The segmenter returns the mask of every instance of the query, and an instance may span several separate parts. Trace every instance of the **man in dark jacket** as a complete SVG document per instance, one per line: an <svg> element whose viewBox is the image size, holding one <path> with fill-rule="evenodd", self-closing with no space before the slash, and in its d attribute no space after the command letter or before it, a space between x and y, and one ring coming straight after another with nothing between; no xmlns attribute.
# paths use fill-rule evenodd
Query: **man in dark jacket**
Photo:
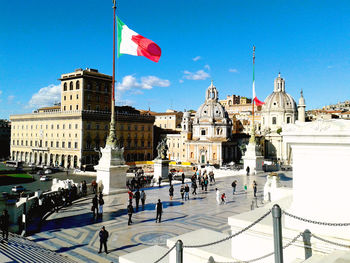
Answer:
<svg viewBox="0 0 350 263"><path fill-rule="evenodd" d="M107 247L107 242L109 235L108 231L104 229L106 228L103 226L100 231L99 233L100 241L100 248L98 253L101 253L102 251L102 245L104 245L105 253L108 254Z"/></svg>
<svg viewBox="0 0 350 263"><path fill-rule="evenodd" d="M156 219L156 223L157 221L158 219L160 224L161 220L162 210L162 207L163 209L162 204L160 199L158 199L158 203L156 205L156 213L157 211Z"/></svg>
<svg viewBox="0 0 350 263"><path fill-rule="evenodd" d="M127 205L127 210L129 218L128 221L128 225L132 224L133 223L131 219L132 217L133 212L134 212L133 208L132 203L129 203L128 207Z"/></svg>
<svg viewBox="0 0 350 263"><path fill-rule="evenodd" d="M172 173L169 173L168 176L169 184L172 185L173 176Z"/></svg>
<svg viewBox="0 0 350 263"><path fill-rule="evenodd" d="M94 197L92 200L92 209L94 219L96 214L96 218L98 215L98 198L96 193Z"/></svg>
<svg viewBox="0 0 350 263"><path fill-rule="evenodd" d="M138 210L140 198L140 194L139 189L137 189L134 195L134 197L136 201L136 210Z"/></svg>
<svg viewBox="0 0 350 263"><path fill-rule="evenodd" d="M182 184L184 184L185 176L185 174L183 172L181 176L182 180Z"/></svg>
<svg viewBox="0 0 350 263"><path fill-rule="evenodd" d="M0 218L0 225L1 227L3 240L8 240L8 235L9 231L8 233L9 223L9 215L6 209L2 211L4 212L3 213L1 217Z"/></svg>

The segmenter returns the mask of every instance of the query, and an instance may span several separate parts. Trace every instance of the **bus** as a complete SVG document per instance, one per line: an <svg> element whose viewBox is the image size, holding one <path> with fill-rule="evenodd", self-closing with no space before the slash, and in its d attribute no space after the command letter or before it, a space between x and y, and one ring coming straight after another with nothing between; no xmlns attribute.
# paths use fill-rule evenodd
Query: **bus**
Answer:
<svg viewBox="0 0 350 263"><path fill-rule="evenodd" d="M23 166L23 162L21 161L12 161L10 160L5 162L6 166L11 167L18 168L22 168Z"/></svg>

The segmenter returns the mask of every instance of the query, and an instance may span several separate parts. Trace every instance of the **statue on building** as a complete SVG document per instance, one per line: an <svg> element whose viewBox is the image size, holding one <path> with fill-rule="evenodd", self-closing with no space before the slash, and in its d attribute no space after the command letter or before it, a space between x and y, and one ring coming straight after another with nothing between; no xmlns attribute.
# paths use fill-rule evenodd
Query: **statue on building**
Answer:
<svg viewBox="0 0 350 263"><path fill-rule="evenodd" d="M167 142L167 138L165 138L161 140L157 146L157 150L158 154L156 159L160 159L163 160L167 159L167 153L168 149Z"/></svg>

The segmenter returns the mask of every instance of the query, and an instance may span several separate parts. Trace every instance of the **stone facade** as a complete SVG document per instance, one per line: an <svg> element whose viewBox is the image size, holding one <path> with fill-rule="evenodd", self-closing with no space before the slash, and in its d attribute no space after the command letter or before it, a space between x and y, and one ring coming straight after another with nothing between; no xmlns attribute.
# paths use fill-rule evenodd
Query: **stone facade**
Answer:
<svg viewBox="0 0 350 263"><path fill-rule="evenodd" d="M85 164L97 164L100 157L98 150L104 146L109 131L111 96L111 77L90 69L84 70L79 69L72 73L61 75L62 95L62 101L61 106L46 107L29 114L14 115L10 116L13 126L11 133L11 159L30 163L50 165L58 165L71 168L80 167ZM153 160L153 129L154 117L142 114L131 107L123 107L116 107L116 128L118 139L125 148L124 157L126 161Z"/></svg>
<svg viewBox="0 0 350 263"><path fill-rule="evenodd" d="M168 134L167 138L169 150L169 159L177 161L188 161L193 163L206 164L220 164L232 161L237 157L237 151L238 151L236 143L231 141L232 133L232 123L225 109L218 100L218 92L216 88L212 83L208 88L206 92L205 101L198 109L193 117L190 112L184 112L181 124L181 132L178 134Z"/></svg>

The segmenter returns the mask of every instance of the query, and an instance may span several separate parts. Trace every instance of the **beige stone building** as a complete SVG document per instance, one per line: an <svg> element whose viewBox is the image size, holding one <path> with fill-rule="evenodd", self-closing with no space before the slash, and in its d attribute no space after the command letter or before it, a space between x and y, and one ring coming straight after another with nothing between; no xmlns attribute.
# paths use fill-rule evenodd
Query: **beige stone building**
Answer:
<svg viewBox="0 0 350 263"><path fill-rule="evenodd" d="M109 130L111 98L111 77L92 69L78 69L74 72L61 75L61 85L62 89L60 106L46 107L37 110L30 114L13 115L9 117L13 124L11 131L11 159L30 163L50 165L59 165L65 167L80 167L86 164L97 164L99 157L99 148L104 146ZM153 159L153 129L154 117L140 114L140 112L130 107L116 107L116 128L118 138L125 149L124 153L126 161L149 160Z"/></svg>
<svg viewBox="0 0 350 263"><path fill-rule="evenodd" d="M160 128L165 129L169 129L176 130L176 129L180 130L181 128L181 123L183 114L184 113L173 110L167 110L166 112L160 113L155 113L151 112L151 115L155 116L155 121L154 125Z"/></svg>
<svg viewBox="0 0 350 263"><path fill-rule="evenodd" d="M230 162L235 160L237 156L237 146L236 142L231 141L232 133L232 122L229 118L227 113L222 105L218 102L218 92L216 88L212 83L208 88L206 92L205 101L199 108L194 117L192 117L190 112L184 112L181 125L181 132L178 134L167 134L167 141L169 149L169 159L177 161L187 161L199 164L220 164Z"/></svg>

